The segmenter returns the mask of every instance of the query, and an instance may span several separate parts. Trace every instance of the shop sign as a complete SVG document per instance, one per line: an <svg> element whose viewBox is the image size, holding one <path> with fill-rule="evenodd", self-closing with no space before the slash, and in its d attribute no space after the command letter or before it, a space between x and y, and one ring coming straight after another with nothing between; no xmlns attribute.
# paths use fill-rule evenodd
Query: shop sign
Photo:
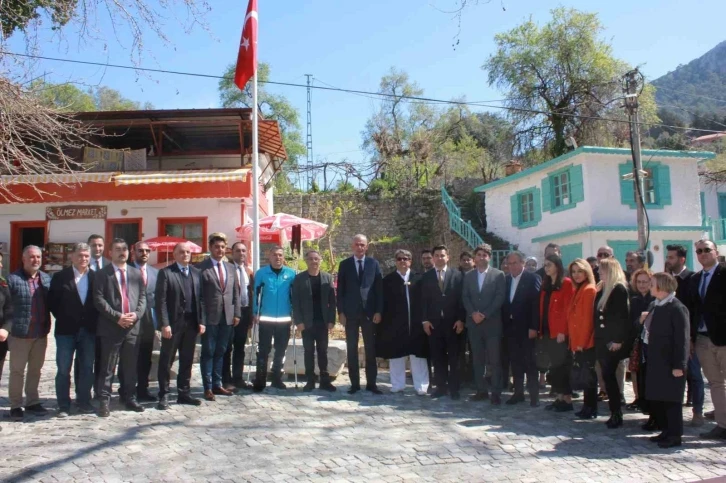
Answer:
<svg viewBox="0 0 726 483"><path fill-rule="evenodd" d="M107 206L97 205L90 206L88 205L69 205L65 206L46 207L46 220L64 220L87 219L106 219L107 215Z"/></svg>

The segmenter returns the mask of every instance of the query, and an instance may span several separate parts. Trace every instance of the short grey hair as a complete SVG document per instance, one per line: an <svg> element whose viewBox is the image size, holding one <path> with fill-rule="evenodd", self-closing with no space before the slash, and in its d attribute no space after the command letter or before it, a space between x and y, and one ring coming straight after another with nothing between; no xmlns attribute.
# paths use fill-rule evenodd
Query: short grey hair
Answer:
<svg viewBox="0 0 726 483"><path fill-rule="evenodd" d="M319 251L312 249L305 253L305 257L303 258L307 259L313 254L317 254L318 256L322 258L322 257L319 252Z"/></svg>
<svg viewBox="0 0 726 483"><path fill-rule="evenodd" d="M410 251L403 249L397 249L395 252L394 257L397 258L398 258L399 255L402 255L412 260L412 254Z"/></svg>
<svg viewBox="0 0 726 483"><path fill-rule="evenodd" d="M356 234L352 239L352 241L361 240L366 242L366 244L368 243L368 239L366 235L362 234Z"/></svg>
<svg viewBox="0 0 726 483"><path fill-rule="evenodd" d="M87 251L91 252L90 251L90 247L87 243L81 242L74 244L71 251L73 253L77 253Z"/></svg>
<svg viewBox="0 0 726 483"><path fill-rule="evenodd" d="M26 256L30 251L35 250L37 250L42 256L42 249L39 247L35 245L28 245L23 249L22 256Z"/></svg>
<svg viewBox="0 0 726 483"><path fill-rule="evenodd" d="M526 261L526 256L521 251L515 250L513 251L512 251L507 254L507 258L511 256L516 256L522 264Z"/></svg>

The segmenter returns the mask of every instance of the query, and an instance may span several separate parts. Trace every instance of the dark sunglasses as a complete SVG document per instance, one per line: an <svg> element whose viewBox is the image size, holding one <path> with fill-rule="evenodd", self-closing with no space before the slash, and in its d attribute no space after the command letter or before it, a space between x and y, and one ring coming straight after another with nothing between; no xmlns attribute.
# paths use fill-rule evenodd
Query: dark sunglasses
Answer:
<svg viewBox="0 0 726 483"><path fill-rule="evenodd" d="M597 258L608 258L610 255L607 253L598 253L597 256Z"/></svg>
<svg viewBox="0 0 726 483"><path fill-rule="evenodd" d="M151 250L149 249L137 249L138 252L149 253L150 253Z"/></svg>
<svg viewBox="0 0 726 483"><path fill-rule="evenodd" d="M708 247L704 248L702 248L696 249L696 253L699 255L705 253L710 253L714 250L712 248Z"/></svg>
<svg viewBox="0 0 726 483"><path fill-rule="evenodd" d="M396 261L400 262L403 261L409 261L410 259L411 258L403 257L398 257L397 256Z"/></svg>

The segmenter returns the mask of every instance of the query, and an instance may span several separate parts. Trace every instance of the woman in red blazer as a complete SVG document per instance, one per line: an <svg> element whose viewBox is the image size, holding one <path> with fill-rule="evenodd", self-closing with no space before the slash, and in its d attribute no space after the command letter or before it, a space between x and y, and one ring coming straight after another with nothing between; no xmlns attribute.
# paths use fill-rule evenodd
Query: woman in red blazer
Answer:
<svg viewBox="0 0 726 483"><path fill-rule="evenodd" d="M597 292L594 275L590 264L585 260L578 258L569 265L569 272L576 291L569 308L568 313L569 345L575 361L581 366L588 367L591 373L591 380L596 381L595 367L596 357L594 345L594 302ZM581 419L597 419L597 383L591 387L584 390L584 403L582 409L575 415Z"/></svg>
<svg viewBox="0 0 726 483"><path fill-rule="evenodd" d="M572 391L570 385L570 374L572 363L572 357L568 347L568 321L567 316L569 307L574 294L574 287L571 280L565 276L565 272L561 258L555 254L546 258L544 264L545 275L540 294L540 338L556 339L556 344L552 348L552 361L557 360L559 366L550 368L550 381L557 398L552 404L545 406L545 409L563 412L573 410L572 399ZM560 356L564 350L564 360ZM558 356L553 355L557 352Z"/></svg>

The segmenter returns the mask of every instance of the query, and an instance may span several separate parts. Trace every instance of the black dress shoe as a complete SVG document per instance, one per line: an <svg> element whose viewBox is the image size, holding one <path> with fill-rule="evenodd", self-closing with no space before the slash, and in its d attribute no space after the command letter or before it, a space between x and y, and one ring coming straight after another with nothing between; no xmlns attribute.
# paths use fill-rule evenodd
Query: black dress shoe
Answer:
<svg viewBox="0 0 726 483"><path fill-rule="evenodd" d="M658 442L658 446L665 449L667 448L678 447L682 445L682 443L681 438L668 438Z"/></svg>
<svg viewBox="0 0 726 483"><path fill-rule="evenodd" d="M717 426L707 432L701 433L700 436L704 438L713 439L726 439L726 429Z"/></svg>
<svg viewBox="0 0 726 483"><path fill-rule="evenodd" d="M578 399L580 398L580 394L575 392L572 392L571 397L573 399Z"/></svg>
<svg viewBox="0 0 726 483"><path fill-rule="evenodd" d="M530 401L530 407L531 407L535 408L540 406L540 403L538 399L534 398L533 397Z"/></svg>
<svg viewBox="0 0 726 483"><path fill-rule="evenodd" d="M487 392L478 392L468 398L468 401L473 402L489 400L489 396Z"/></svg>
<svg viewBox="0 0 726 483"><path fill-rule="evenodd" d="M184 405L199 406L203 403L200 399L196 398L193 397L188 394L179 394L177 400L177 404Z"/></svg>
<svg viewBox="0 0 726 483"><path fill-rule="evenodd" d="M25 412L31 414L39 416L43 416L47 414L48 410L43 407L40 403L38 403L33 405L25 407Z"/></svg>
<svg viewBox="0 0 726 483"><path fill-rule="evenodd" d="M556 400L551 403L546 405L545 405L544 409L549 411L553 411L563 402L559 400Z"/></svg>
<svg viewBox="0 0 726 483"><path fill-rule="evenodd" d="M241 379L239 380L235 380L233 384L237 389L248 390L252 389L252 385L247 383L245 380Z"/></svg>
<svg viewBox="0 0 726 483"><path fill-rule="evenodd" d="M146 391L138 391L137 394L137 401L142 402L155 402L159 399L157 397L149 393L148 390L144 390Z"/></svg>
<svg viewBox="0 0 726 483"><path fill-rule="evenodd" d="M452 400L456 401L460 400L460 394L457 390L457 392L451 392L450 397Z"/></svg>
<svg viewBox="0 0 726 483"><path fill-rule="evenodd" d="M490 403L495 406L497 406L501 405L501 396L498 394L492 394L490 399Z"/></svg>
<svg viewBox="0 0 726 483"><path fill-rule="evenodd" d="M442 397L446 395L448 393L444 390L436 389L431 396L432 399L437 399Z"/></svg>
<svg viewBox="0 0 726 483"><path fill-rule="evenodd" d="M347 392L349 394L354 394L360 391L360 386L351 386Z"/></svg>
<svg viewBox="0 0 726 483"><path fill-rule="evenodd" d="M321 382L318 389L330 392L334 392L337 390L335 386L332 383L328 382Z"/></svg>
<svg viewBox="0 0 726 483"><path fill-rule="evenodd" d="M661 432L661 433L655 436L649 437L649 441L657 443L667 440L668 438L667 434L665 432Z"/></svg>
<svg viewBox="0 0 726 483"><path fill-rule="evenodd" d="M383 394L381 390L376 387L378 386L366 386L366 391L370 392L374 394L379 395Z"/></svg>
<svg viewBox="0 0 726 483"><path fill-rule="evenodd" d="M596 419L598 415L596 411L593 408L589 407L584 407L574 415L579 419L587 420L590 419Z"/></svg>
<svg viewBox="0 0 726 483"><path fill-rule="evenodd" d="M514 393L506 402L507 405L513 405L525 401L524 395L520 393Z"/></svg>
<svg viewBox="0 0 726 483"><path fill-rule="evenodd" d="M656 421L654 417L650 417L646 423L642 425L641 426L642 429L646 431L653 431L660 430L659 426Z"/></svg>
<svg viewBox="0 0 726 483"><path fill-rule="evenodd" d="M623 426L623 419L622 415L623 414L618 412L613 414L610 419L606 422L606 426L610 429L615 429Z"/></svg>
<svg viewBox="0 0 726 483"><path fill-rule="evenodd" d="M161 410L167 410L169 407L169 401L168 396L169 395L165 394L163 396L159 398L159 401L156 407L156 409Z"/></svg>
<svg viewBox="0 0 726 483"><path fill-rule="evenodd" d="M136 400L131 399L127 401L125 405L126 409L131 411L138 412L144 412L144 407L139 404Z"/></svg>
<svg viewBox="0 0 726 483"><path fill-rule="evenodd" d="M640 409L640 404L638 400L636 398L636 400L626 406L626 409L632 411L636 411Z"/></svg>
<svg viewBox="0 0 726 483"><path fill-rule="evenodd" d="M561 404L557 405L554 409L555 412L562 412L573 411L574 409L572 402L568 403L564 401L561 401Z"/></svg>
<svg viewBox="0 0 726 483"><path fill-rule="evenodd" d="M315 388L315 383L314 379L311 379L310 381L309 379L303 388L303 392L310 392L314 390Z"/></svg>
<svg viewBox="0 0 726 483"><path fill-rule="evenodd" d="M98 416L101 417L109 417L110 415L109 405L108 402L101 402L98 412Z"/></svg>

